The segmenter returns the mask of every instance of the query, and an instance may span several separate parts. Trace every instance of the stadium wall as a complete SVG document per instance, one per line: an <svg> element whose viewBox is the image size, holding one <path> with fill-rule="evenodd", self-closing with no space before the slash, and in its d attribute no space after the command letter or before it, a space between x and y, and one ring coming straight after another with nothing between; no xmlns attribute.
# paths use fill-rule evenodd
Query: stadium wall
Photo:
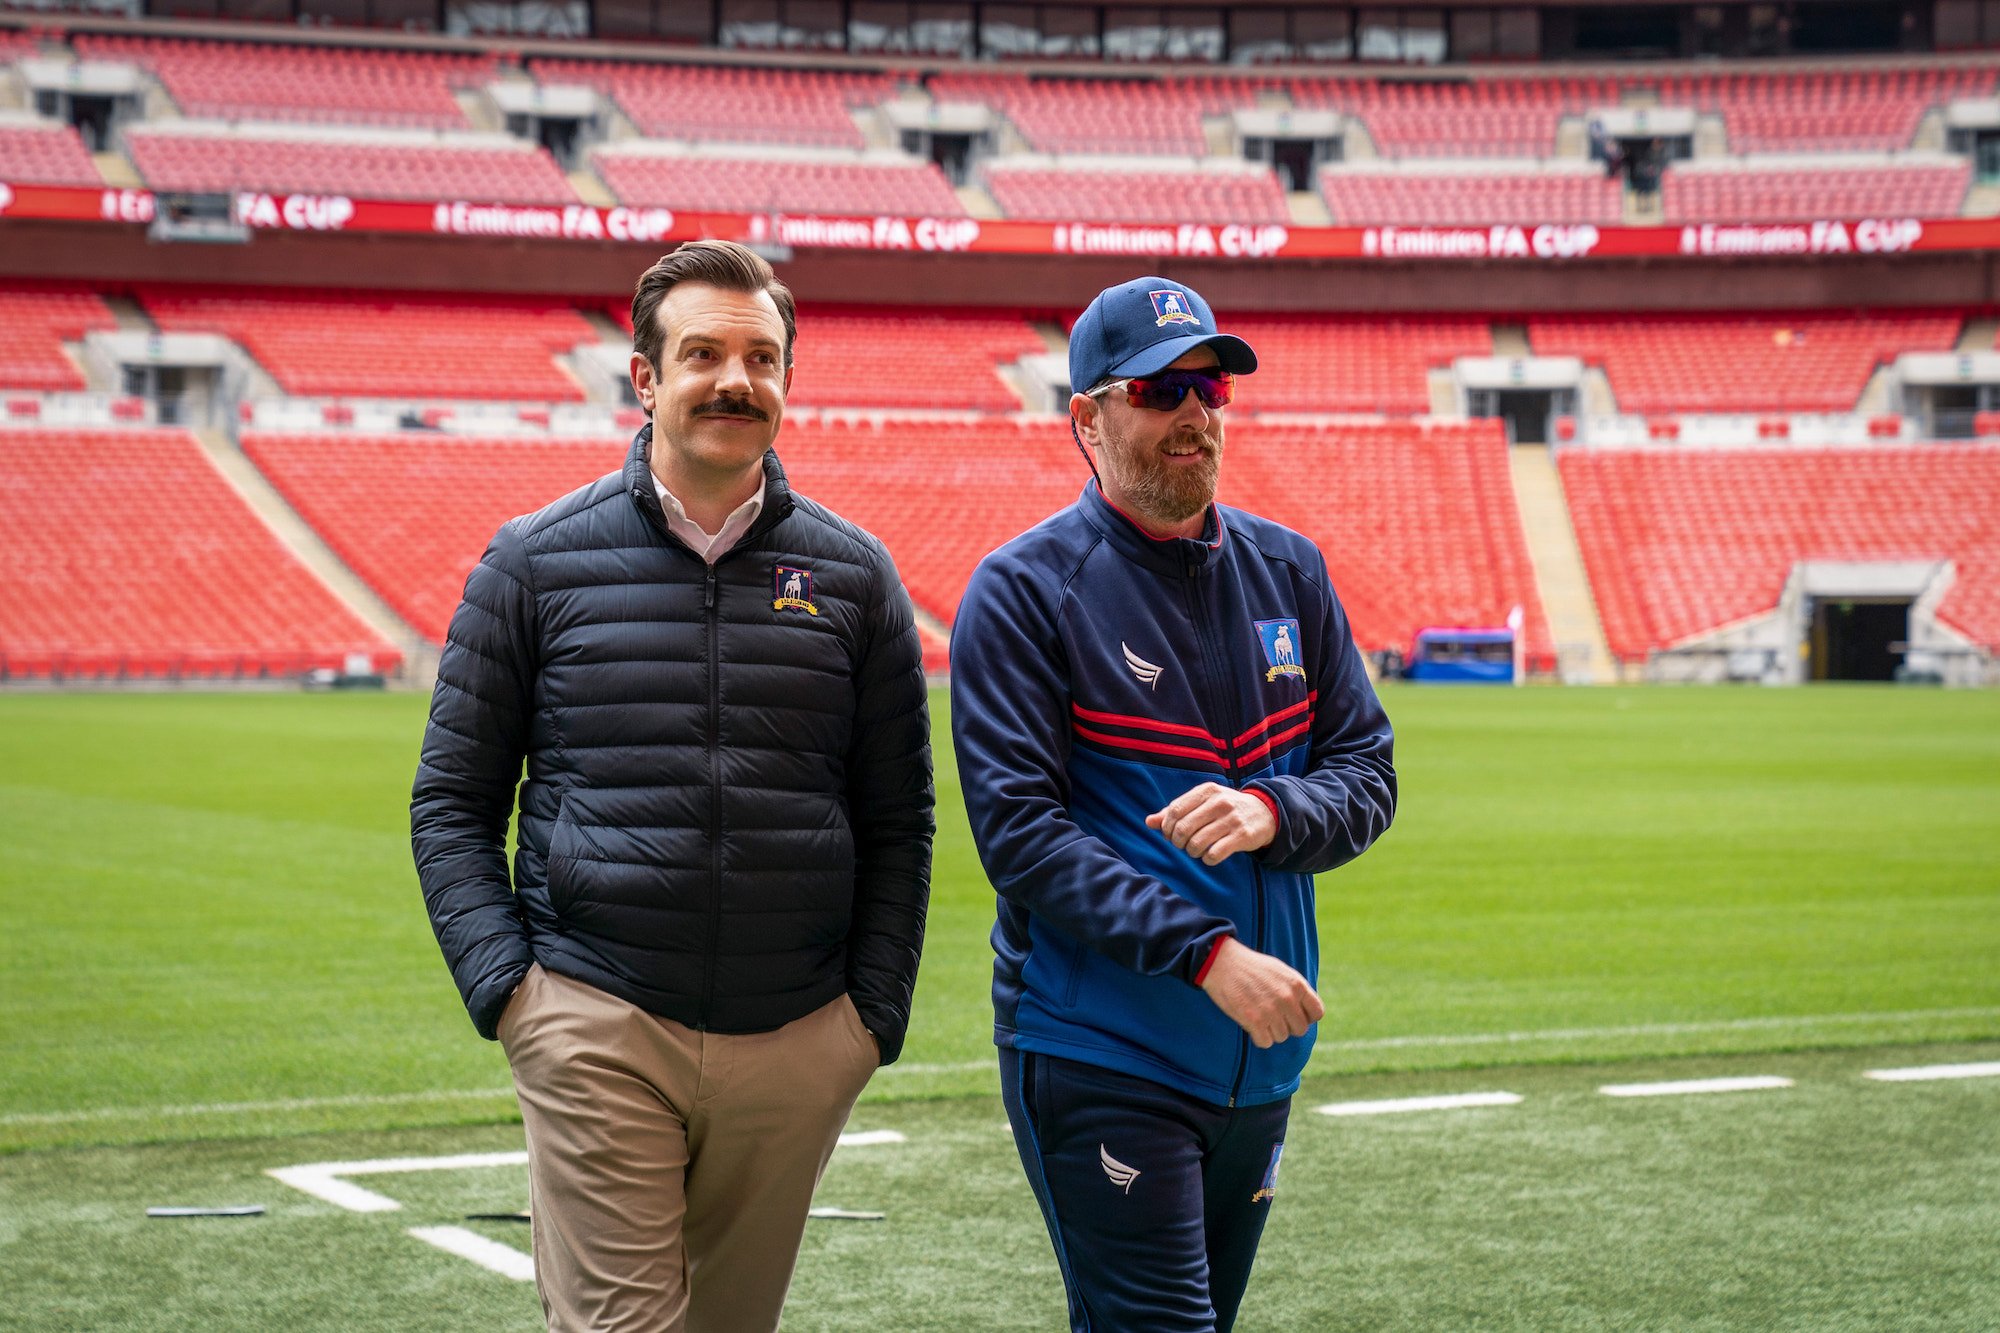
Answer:
<svg viewBox="0 0 2000 1333"><path fill-rule="evenodd" d="M1977 305L2000 303L2000 254L1981 251L1784 259L1586 259L1544 262L1493 260L1194 260L1165 258L875 253L800 248L779 268L804 297L819 302L987 305L1004 293L1009 303L1079 309L1102 287L1148 271L1193 284L1216 305L1233 309L1365 312L1661 311L1870 306ZM0 277L122 283L159 282L451 291L552 295L626 293L645 264L674 245L259 232L243 245L163 244L149 241L143 226L8 219L0 223Z"/></svg>

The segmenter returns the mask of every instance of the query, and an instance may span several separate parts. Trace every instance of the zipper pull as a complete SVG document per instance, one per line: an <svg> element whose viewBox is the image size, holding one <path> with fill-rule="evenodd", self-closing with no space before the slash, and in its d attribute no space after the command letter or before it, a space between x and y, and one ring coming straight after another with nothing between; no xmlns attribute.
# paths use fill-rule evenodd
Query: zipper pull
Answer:
<svg viewBox="0 0 2000 1333"><path fill-rule="evenodd" d="M704 609L712 611L716 605L716 575L714 565L709 565L706 575Z"/></svg>

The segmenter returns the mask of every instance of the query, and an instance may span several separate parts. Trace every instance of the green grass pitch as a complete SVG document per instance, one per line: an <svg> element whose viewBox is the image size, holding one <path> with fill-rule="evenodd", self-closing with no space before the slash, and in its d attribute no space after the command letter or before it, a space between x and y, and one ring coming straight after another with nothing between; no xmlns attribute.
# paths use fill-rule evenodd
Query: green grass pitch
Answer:
<svg viewBox="0 0 2000 1333"><path fill-rule="evenodd" d="M1243 1328L1952 1328L2000 1326L2000 1079L1900 1086L1861 1080L1864 1068L2000 1057L2000 695L1879 689L1400 690L1384 693L1397 730L1404 803L1393 833L1359 863L1319 883L1326 1021L1295 1120L1280 1198ZM405 1212L357 1216L292 1191L261 1172L297 1162L483 1151L519 1145L503 1060L466 1023L425 923L408 854L406 801L425 705L415 696L0 695L0 1305L0 1328L525 1328L534 1325L531 1291L410 1239L403 1229L523 1201L519 1171L441 1172L386 1184ZM946 744L940 748L940 834L930 930L906 1058L872 1084L855 1127L902 1129L908 1144L838 1155L822 1199L888 1210L888 1224L816 1223L800 1267L788 1328L1055 1327L1056 1276L994 1099L985 942L992 904L968 841ZM1317 1101L1496 1088L1522 1093L1519 1106L1346 1122L1310 1115ZM1771 1072L1798 1079L1785 1091L1624 1103L1596 1095L1599 1082ZM269 1203L259 1220L147 1221L147 1203ZM505 1224L469 1224L520 1247Z"/></svg>

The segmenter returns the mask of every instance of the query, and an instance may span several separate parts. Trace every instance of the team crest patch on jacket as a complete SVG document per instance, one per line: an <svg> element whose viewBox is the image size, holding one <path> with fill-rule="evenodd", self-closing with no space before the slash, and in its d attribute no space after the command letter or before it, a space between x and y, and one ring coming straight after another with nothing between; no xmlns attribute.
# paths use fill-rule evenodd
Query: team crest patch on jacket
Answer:
<svg viewBox="0 0 2000 1333"><path fill-rule="evenodd" d="M1282 676L1292 676L1304 681L1306 673L1300 659L1301 630L1299 621L1294 618L1255 622L1269 667L1266 673L1267 682L1274 681Z"/></svg>
<svg viewBox="0 0 2000 1333"><path fill-rule="evenodd" d="M792 609L805 611L815 616L820 613L812 600L812 576L810 571L791 567L777 566L774 575L774 610Z"/></svg>
<svg viewBox="0 0 2000 1333"><path fill-rule="evenodd" d="M1199 325L1200 320L1190 309L1183 294L1175 290L1168 289L1148 292L1156 311L1156 326L1161 327L1180 323Z"/></svg>

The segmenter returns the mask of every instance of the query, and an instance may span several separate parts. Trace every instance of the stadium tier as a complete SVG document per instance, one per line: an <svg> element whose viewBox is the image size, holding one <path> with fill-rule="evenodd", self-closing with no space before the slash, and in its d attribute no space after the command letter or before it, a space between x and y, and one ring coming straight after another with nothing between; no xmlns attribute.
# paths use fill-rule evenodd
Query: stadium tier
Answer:
<svg viewBox="0 0 2000 1333"><path fill-rule="evenodd" d="M82 391L87 385L81 370L64 352L62 343L81 339L86 332L116 328L116 319L100 297L93 292L77 290L0 289L0 388L40 391Z"/></svg>
<svg viewBox="0 0 2000 1333"><path fill-rule="evenodd" d="M261 522L187 433L179 431L76 432L20 429L0 437L0 667L11 678L289 675L319 667L341 667L350 654L366 654L375 670L392 670L401 656L334 596Z"/></svg>
<svg viewBox="0 0 2000 1333"><path fill-rule="evenodd" d="M45 124L0 124L0 180L10 183L100 187L105 183L77 130L69 125Z"/></svg>
<svg viewBox="0 0 2000 1333"><path fill-rule="evenodd" d="M883 75L806 71L544 59L531 62L530 68L541 84L587 85L611 97L645 137L727 143L760 143L862 148L866 142L849 109L882 103L894 93L894 81Z"/></svg>
<svg viewBox="0 0 2000 1333"><path fill-rule="evenodd" d="M1974 444L1857 449L1571 450L1559 456L1562 478L1609 647L1625 662L1643 661L1648 652L1774 608L1794 562L1802 560L1953 560L1957 577L1938 611L1939 619L1990 649L2000 645L2000 530L1994 524L1994 497L2000 496L2000 448Z"/></svg>
<svg viewBox="0 0 2000 1333"><path fill-rule="evenodd" d="M1288 84L1294 105L1303 108L1336 110L1360 117L1379 153L1389 157L1548 157L1554 154L1557 129L1562 117L1620 104L1622 85L1616 78L1492 78L1460 81L1368 79L1293 80Z"/></svg>
<svg viewBox="0 0 2000 1333"><path fill-rule="evenodd" d="M938 103L983 103L1009 119L1031 149L1043 153L1203 156L1210 151L1201 118L1257 105L1260 89L1271 85L1269 80L1193 77L1158 80L1149 78L1047 79L1005 74L938 74L928 81L929 92Z"/></svg>
<svg viewBox="0 0 2000 1333"><path fill-rule="evenodd" d="M964 216L965 209L938 167L930 162L889 163L680 156L602 149L591 157L596 172L623 204L662 205L675 209L756 212L850 212L928 216Z"/></svg>
<svg viewBox="0 0 2000 1333"><path fill-rule="evenodd" d="M1623 184L1600 170L1442 174L1406 172L1322 171L1319 185L1334 223L1341 225L1403 223L1442 226L1480 226L1498 222L1618 224L1622 218Z"/></svg>
<svg viewBox="0 0 2000 1333"><path fill-rule="evenodd" d="M278 192L343 193L364 198L429 200L449 199L522 204L564 204L578 202L568 180L545 148L524 143L499 145L484 137L476 147L440 142L310 138L265 131L197 134L167 129L135 128L125 132L125 145L135 167L150 187L163 190L200 191L262 190Z"/></svg>
<svg viewBox="0 0 2000 1333"><path fill-rule="evenodd" d="M1245 412L1423 414L1429 410L1428 369L1448 366L1458 356L1490 356L1494 351L1488 320L1470 316L1411 317L1224 315L1222 325L1243 335L1260 353L1259 371L1238 381L1238 402Z"/></svg>
<svg viewBox="0 0 2000 1333"><path fill-rule="evenodd" d="M1019 398L998 374L998 367L1049 350L1021 315L944 309L807 307L798 313L797 369L788 402L799 407L898 407L1013 412L1023 407Z"/></svg>
<svg viewBox="0 0 2000 1333"><path fill-rule="evenodd" d="M1994 68L1933 67L1843 71L1825 70L1787 74L1778 73L1670 75L1650 80L1663 106L1690 106L1722 115L1730 149L1734 153L1884 150L1910 148L1922 115L1932 107L1954 99L1990 96L1995 86Z"/></svg>
<svg viewBox="0 0 2000 1333"><path fill-rule="evenodd" d="M305 436L250 432L242 437L243 450L336 553L425 639L440 643L462 593L465 577L499 527L510 518L528 513L621 466L623 443L430 436Z"/></svg>
<svg viewBox="0 0 2000 1333"><path fill-rule="evenodd" d="M1960 161L1918 165L1847 167L1830 164L1822 166L1692 168L1678 165L1665 172L1661 188L1664 216L1667 223L1799 221L1820 218L1883 217L1951 217L1959 215L1971 177L1970 162Z"/></svg>
<svg viewBox="0 0 2000 1333"><path fill-rule="evenodd" d="M1530 347L1539 356L1576 356L1605 370L1619 410L1630 413L1719 412L1852 412L1875 367L1906 351L1950 350L1964 321L1958 313L1807 311L1760 314L1658 314L1635 317L1532 316L1527 324Z"/></svg>
<svg viewBox="0 0 2000 1333"><path fill-rule="evenodd" d="M1055 170L996 165L987 167L984 178L994 200L1008 216L1027 219L1143 222L1286 223L1290 216L1283 191L1272 170L1224 171Z"/></svg>
<svg viewBox="0 0 2000 1333"><path fill-rule="evenodd" d="M1426 424L1404 421L1308 426L1238 421L1230 426L1220 499L1286 524L1312 538L1322 550L1362 650L1394 649L1407 654L1418 630L1434 627L1500 627L1516 605L1523 609L1526 653L1533 668L1553 663L1552 643L1517 509L1503 429L1496 421Z"/></svg>
<svg viewBox="0 0 2000 1333"><path fill-rule="evenodd" d="M70 43L81 59L132 62L154 73L184 116L232 120L267 120L465 130L471 125L454 97L455 89L475 87L498 76L494 57L418 51L240 43L79 34Z"/></svg>
<svg viewBox="0 0 2000 1333"><path fill-rule="evenodd" d="M389 295L318 299L278 293L232 294L147 290L141 293L145 309L165 331L217 333L240 344L291 395L463 400L580 401L586 396L577 381L562 372L552 358L598 335L572 307L464 297Z"/></svg>

